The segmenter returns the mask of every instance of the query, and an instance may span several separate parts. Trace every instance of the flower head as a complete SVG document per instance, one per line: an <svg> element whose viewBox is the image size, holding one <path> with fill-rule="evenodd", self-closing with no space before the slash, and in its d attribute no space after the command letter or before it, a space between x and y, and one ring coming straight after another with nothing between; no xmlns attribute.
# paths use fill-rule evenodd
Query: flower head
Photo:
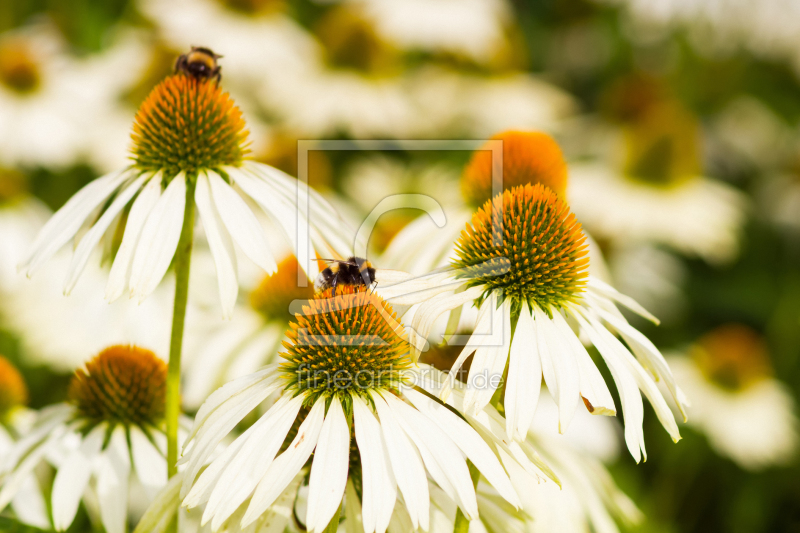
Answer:
<svg viewBox="0 0 800 533"><path fill-rule="evenodd" d="M5 358L0 355L0 420L14 408L26 404L28 400L28 391L24 379L18 370Z"/></svg>
<svg viewBox="0 0 800 533"><path fill-rule="evenodd" d="M331 297L332 289L321 292L303 308L287 334L289 341L284 343L286 351L282 356L287 360L280 366L288 381L287 388L306 394L310 404L329 395L358 395L367 399L372 391L396 391L402 379L402 373L410 367L409 347L402 335L402 329L391 306L373 292L356 287L346 286L338 289L336 297Z"/></svg>
<svg viewBox="0 0 800 533"><path fill-rule="evenodd" d="M297 478L308 476L308 516L300 517L308 531L322 532L340 507L343 497L360 499L365 532L386 531L400 492L414 528L428 529L430 503L428 477L472 519L478 516L477 498L465 459L469 458L505 499L517 506L518 499L493 447L504 445L500 439L486 441L468 423L431 398L403 384L413 377L400 374L411 367L406 344L392 307L372 291L348 286L339 288L335 298L327 291L317 295L297 316L285 344L285 362L230 382L211 395L199 410L192 436L185 450L184 504L190 508L205 505L202 521L217 530L243 509L242 528L258 521ZM246 414L275 392L281 392L277 402L201 473L214 449ZM344 492L350 478L360 490Z"/></svg>
<svg viewBox="0 0 800 533"><path fill-rule="evenodd" d="M565 193L567 182L567 166L560 147L553 138L543 132L506 131L492 137L487 145L474 152L462 175L461 187L463 196L468 203L476 207L482 205L497 192L528 184L542 184L561 196ZM490 142L502 140L502 168L495 168L494 160L497 156L491 151ZM500 187L496 192L493 187L496 180Z"/></svg>
<svg viewBox="0 0 800 533"><path fill-rule="evenodd" d="M725 389L733 391L742 390L772 375L772 370L767 347L762 337L749 327L739 324L726 324L709 332L699 339L690 352L699 369L708 380Z"/></svg>
<svg viewBox="0 0 800 533"><path fill-rule="evenodd" d="M132 148L132 157L139 170L156 172L162 171L165 177L171 177L182 171L192 176L202 169L218 168L228 165L239 166L248 151L245 147L248 135L242 114L229 95L211 80L200 80L180 73L167 78L155 87L139 108L134 121L132 137L134 144Z"/></svg>
<svg viewBox="0 0 800 533"><path fill-rule="evenodd" d="M581 227L563 199L541 184L533 185L528 184L506 191L478 210L458 241L456 251L458 258L453 264L459 269L461 277L469 278L468 287L481 286L487 291L498 291L518 305L524 301L545 308L563 305L577 300L586 283L588 263L587 248Z"/></svg>
<svg viewBox="0 0 800 533"><path fill-rule="evenodd" d="M296 258L292 256L288 256L278 264L277 271L264 277L260 283L249 295L250 307L257 311L268 321L276 321L287 322L294 317L289 310L292 302L296 300L306 300L312 298L314 294L313 286L307 283L305 287L298 286L298 274L301 270Z"/></svg>
<svg viewBox="0 0 800 533"><path fill-rule="evenodd" d="M124 346L120 345L107 348L85 364L85 368L76 371L70 386L68 396L70 401L77 406L80 415L95 423L106 422L140 426L157 424L164 417L167 365L151 351L134 346Z"/></svg>
<svg viewBox="0 0 800 533"><path fill-rule="evenodd" d="M18 94L24 95L35 91L41 82L41 72L36 56L26 40L19 38L11 38L0 42L0 85Z"/></svg>
<svg viewBox="0 0 800 533"><path fill-rule="evenodd" d="M662 355L646 337L630 325L615 305L620 304L647 318L658 321L638 304L587 273L588 260L582 230L562 199L541 184L526 185L503 192L479 210L460 237L450 278L438 280L443 287L462 281L450 294L442 293L432 298L420 298L411 325L411 342L418 354L425 345L434 323L444 313L474 302L480 309L471 335L451 368L450 382L471 355L464 408L475 411L486 408L500 384L505 382L503 395L508 435L517 440L525 439L537 405L542 377L559 405L559 429L564 432L581 402L593 414L615 415L617 411L607 385L580 338L586 338L595 346L608 366L620 392L624 408L626 441L633 456L639 461L644 451L641 389L653 405L661 421L675 441L680 438L676 422L652 376L663 380L681 409L685 401ZM444 387L441 398L446 399L451 389ZM627 345L614 335L619 334Z"/></svg>

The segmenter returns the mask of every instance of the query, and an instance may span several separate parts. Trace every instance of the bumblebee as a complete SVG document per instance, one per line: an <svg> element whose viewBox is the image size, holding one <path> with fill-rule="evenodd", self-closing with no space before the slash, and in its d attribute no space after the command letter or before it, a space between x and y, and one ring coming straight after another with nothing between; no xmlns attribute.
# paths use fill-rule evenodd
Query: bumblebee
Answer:
<svg viewBox="0 0 800 533"><path fill-rule="evenodd" d="M189 52L178 57L175 64L174 69L175 74L181 73L199 80L215 79L216 83L219 84L221 77L221 67L217 64L217 60L222 57L216 54L208 48L193 46Z"/></svg>
<svg viewBox="0 0 800 533"><path fill-rule="evenodd" d="M332 264L328 267L321 271L315 281L315 290L319 292L332 287L332 296L335 296L337 285L362 286L366 287L375 283L375 269L369 261L363 258L351 257L344 261L336 260L332 260Z"/></svg>

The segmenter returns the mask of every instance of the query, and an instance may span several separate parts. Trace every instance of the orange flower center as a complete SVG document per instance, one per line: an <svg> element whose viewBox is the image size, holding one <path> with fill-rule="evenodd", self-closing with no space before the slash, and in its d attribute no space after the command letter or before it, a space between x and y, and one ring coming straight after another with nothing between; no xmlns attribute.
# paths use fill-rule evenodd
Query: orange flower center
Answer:
<svg viewBox="0 0 800 533"><path fill-rule="evenodd" d="M314 287L310 284L305 287L298 287L299 264L294 256L289 256L280 263L277 272L264 278L259 285L250 295L250 305L264 316L266 320L276 320L287 322L294 318L289 309L291 303L296 300L308 300L314 297Z"/></svg>
<svg viewBox="0 0 800 533"><path fill-rule="evenodd" d="M499 165L499 159L491 150L491 144L487 144L475 152L463 173L461 183L462 193L466 201L474 206L481 206L496 193L522 185L540 183L563 197L567 183L567 166L560 148L554 139L545 133L535 132L507 131L494 136L491 141L502 140L502 166Z"/></svg>
<svg viewBox="0 0 800 533"><path fill-rule="evenodd" d="M690 352L701 371L707 379L726 389L733 390L742 390L772 374L772 370L767 347L763 338L749 327L739 324L728 324L719 327L704 335L696 344Z"/></svg>
<svg viewBox="0 0 800 533"><path fill-rule="evenodd" d="M141 426L157 424L164 416L165 404L167 365L151 351L134 346L116 345L104 350L86 364L84 369L77 370L70 385L68 396L70 401L76 405L83 416L94 423L105 421L127 425L137 425Z"/></svg>
<svg viewBox="0 0 800 533"><path fill-rule="evenodd" d="M26 404L28 400L28 391L23 378L19 371L6 359L0 355L0 417L2 417L15 407Z"/></svg>

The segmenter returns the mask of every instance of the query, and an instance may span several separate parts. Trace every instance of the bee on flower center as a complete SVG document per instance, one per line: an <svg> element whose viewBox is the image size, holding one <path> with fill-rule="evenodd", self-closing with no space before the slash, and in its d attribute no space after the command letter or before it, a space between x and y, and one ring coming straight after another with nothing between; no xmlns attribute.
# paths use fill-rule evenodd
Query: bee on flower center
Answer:
<svg viewBox="0 0 800 533"><path fill-rule="evenodd" d="M376 282L375 274L375 270L370 261L362 258L355 257L351 257L344 261L336 260L331 260L332 264L321 272L315 281L315 290L320 292L332 287L332 296L335 296L337 285L343 285L357 287L363 286L366 287L371 285Z"/></svg>
<svg viewBox="0 0 800 533"><path fill-rule="evenodd" d="M192 47L191 51L178 57L175 64L174 73L181 73L199 80L215 79L216 83L219 84L221 77L221 66L218 65L217 60L222 57L207 48L201 47Z"/></svg>

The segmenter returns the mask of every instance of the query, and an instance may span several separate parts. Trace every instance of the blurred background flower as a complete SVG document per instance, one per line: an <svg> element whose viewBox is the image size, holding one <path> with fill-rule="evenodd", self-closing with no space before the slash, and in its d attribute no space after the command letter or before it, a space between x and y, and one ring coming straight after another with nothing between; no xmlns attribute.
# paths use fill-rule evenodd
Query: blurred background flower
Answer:
<svg viewBox="0 0 800 533"><path fill-rule="evenodd" d="M448 222L442 229L416 204L382 214L369 241L369 257L377 267L421 273L446 262L456 236L480 201L462 195L462 179L474 153L466 150L407 150L403 139L473 139L481 143L508 130L553 136L567 161L566 201L592 237L592 273L636 299L663 321L658 328L629 313L625 316L665 354L691 404L681 443L673 444L649 412L642 426L651 460L639 465L617 451L624 440L616 421L585 417L604 426L579 435L558 436L549 422L554 405L540 401L530 439L539 441L566 485L560 492L550 482L524 503L531 522L507 527L574 532L791 532L800 529L797 406L800 399L800 36L800 13L794 1L586 0L527 2L520 0L125 0L53 2L21 0L0 2L0 352L27 386L25 396L0 394L0 457L29 431L35 412L66 400L71 374L105 346L134 343L166 358L173 274L140 306L126 299L108 305L100 299L111 264L91 262L71 297L62 296L62 278L73 252L65 249L31 281L15 268L44 222L88 181L127 164L133 115L154 86L172 71L175 58L193 45L207 46L222 55L222 85L238 103L249 128L252 158L304 178L356 228L389 194L428 194L442 207ZM204 233L198 229L185 348L184 404L191 414L219 384L257 369L284 338L286 303L306 295L290 282L297 273L272 221L260 218L280 268L268 278L245 262L238 265L239 293L231 321L222 321L214 265ZM28 506L13 504L0 513L0 531L31 532L48 526L46 501L31 495ZM89 498L77 510L72 532L93 531L96 506ZM594 474L571 479L581 490L567 487L567 462ZM351 141L348 150L320 148L325 140ZM37 472L35 481L52 491L53 473ZM307 161L298 161L298 141L312 141ZM384 149L360 149L364 140L385 140ZM475 309L463 309L462 323L475 320ZM14 373L0 365L0 381Z"/></svg>

